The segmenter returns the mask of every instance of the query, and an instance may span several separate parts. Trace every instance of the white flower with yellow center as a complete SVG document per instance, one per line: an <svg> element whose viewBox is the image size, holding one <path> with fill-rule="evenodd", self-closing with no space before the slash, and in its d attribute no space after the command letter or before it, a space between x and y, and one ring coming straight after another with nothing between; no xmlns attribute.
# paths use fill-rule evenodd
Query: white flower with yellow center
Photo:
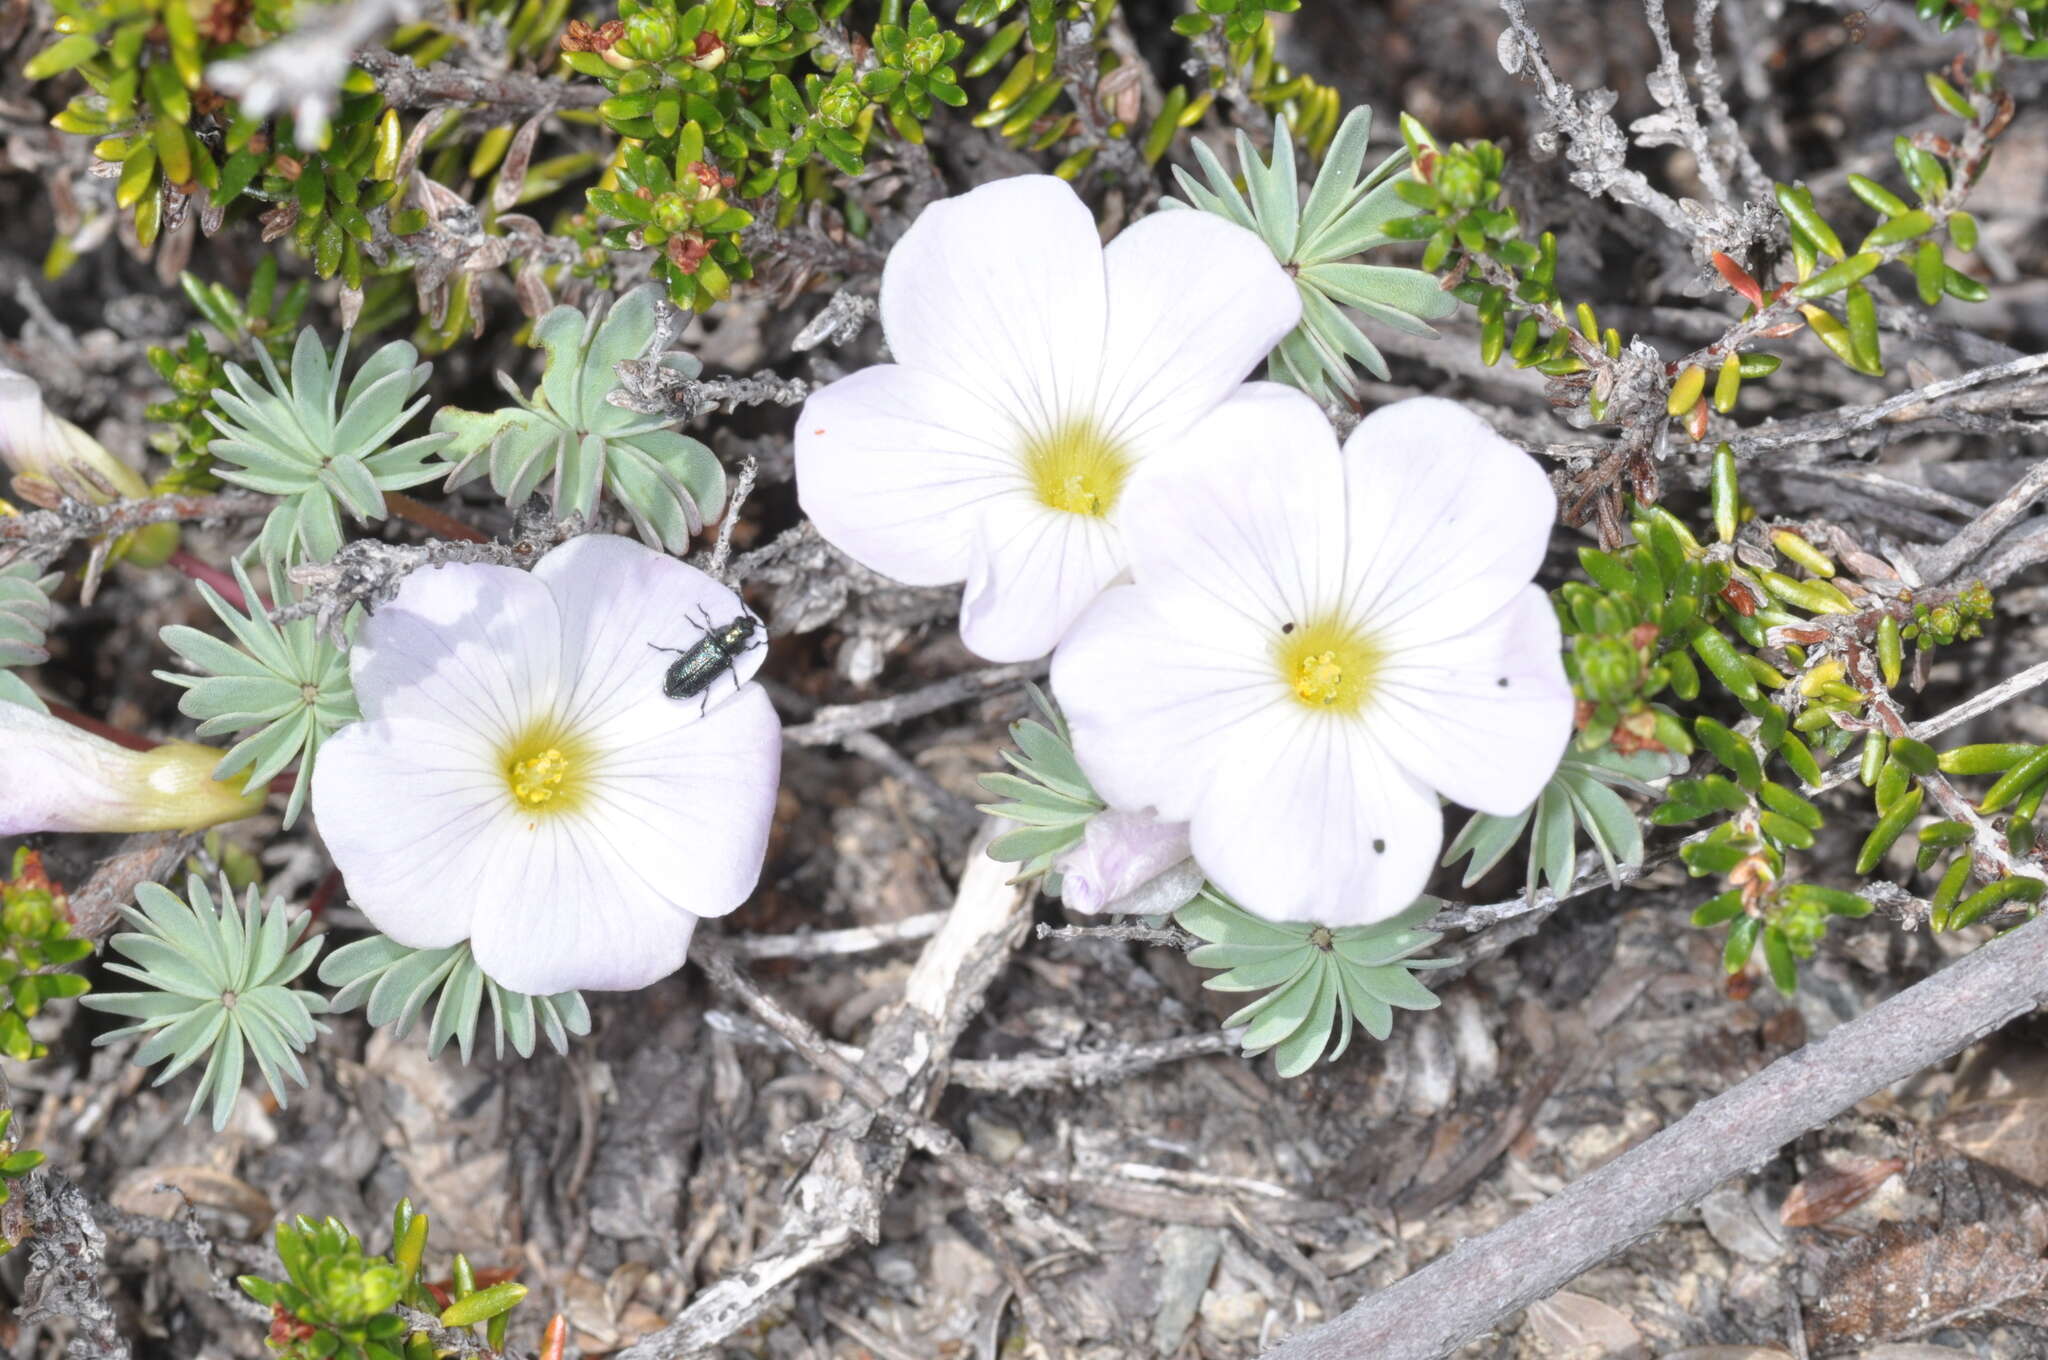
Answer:
<svg viewBox="0 0 2048 1360"><path fill-rule="evenodd" d="M1293 284L1257 235L1206 213L1163 213L1144 218L1103 248L1091 213L1065 182L1046 175L996 181L927 208L889 255L879 299L883 327L895 362L862 370L812 395L798 420L795 444L799 500L825 537L860 563L910 585L966 583L960 627L967 646L992 661L1029 660L1049 652L1079 611L1127 565L1121 534L1140 474L1171 473L1186 429L1230 394L1298 320L1301 304Z"/></svg>
<svg viewBox="0 0 2048 1360"><path fill-rule="evenodd" d="M1573 698L1561 664L1559 626L1544 592L1533 584L1555 515L1554 495L1536 463L1459 406L1429 397L1396 403L1366 418L1341 449L1316 405L1295 390L1256 383L1213 413L1194 431L1174 476L1133 489L1126 526L1134 581L1108 589L1078 620L1053 659L1052 680L1083 769L1109 804L1189 823L1193 854L1209 878L1249 909L1268 918L1355 926L1394 917L1423 892L1443 839L1439 794L1482 812L1517 813L1535 798L1560 759L1573 723Z"/></svg>
<svg viewBox="0 0 2048 1360"><path fill-rule="evenodd" d="M779 782L780 724L763 689L749 682L766 652L759 643L742 651L701 696L666 698L663 679L674 658L656 647L689 650L710 629L745 615L739 597L701 571L623 537L591 534L551 551L531 572L483 564L417 570L360 628L352 656L353 683L365 720L342 729L322 749L311 796L318 827L354 902L384 934L411 948L441 948L468 939L481 971L506 988L528 994L643 987L681 966L698 918L729 913L753 892L763 860Z"/></svg>

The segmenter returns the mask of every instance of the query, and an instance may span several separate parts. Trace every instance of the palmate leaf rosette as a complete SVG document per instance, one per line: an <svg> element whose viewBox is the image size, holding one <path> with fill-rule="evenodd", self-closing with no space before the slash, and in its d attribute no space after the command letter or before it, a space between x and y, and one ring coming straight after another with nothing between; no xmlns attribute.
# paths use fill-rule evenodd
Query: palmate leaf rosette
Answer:
<svg viewBox="0 0 2048 1360"><path fill-rule="evenodd" d="M430 480L438 473L427 457L448 440L445 434L427 434L388 448L386 443L421 409L426 399L413 400L432 372L409 342L391 341L369 356L343 391L342 374L348 343L346 337L331 355L310 328L301 332L293 349L288 377L280 372L265 346L254 346L264 381L260 384L236 363L224 367L232 391L215 390L217 410L208 416L222 435L209 445L219 479L285 499L267 518L257 544L264 562L277 566L331 558L342 544L342 510L362 522L385 517L384 491L401 490Z"/></svg>
<svg viewBox="0 0 2048 1360"><path fill-rule="evenodd" d="M144 984L145 991L90 994L81 1003L135 1022L96 1038L97 1046L146 1035L133 1060L140 1067L166 1063L153 1085L161 1085L206 1059L186 1120L210 1100L213 1127L224 1128L251 1056L280 1106L288 1105L287 1077L299 1087L308 1084L298 1057L326 1027L313 1017L328 1009L324 997L289 985L312 963L320 948L319 936L298 939L305 918L278 900L263 908L252 885L238 907L231 887L222 879L218 907L203 878L191 875L184 900L157 883L139 885L135 905L123 908L123 917L136 929L113 936L111 946L132 962L108 964L109 970Z"/></svg>
<svg viewBox="0 0 2048 1360"><path fill-rule="evenodd" d="M1441 937L1418 927L1442 906L1426 896L1390 919L1373 925L1333 928L1305 922L1273 922L1250 914L1210 884L1191 902L1174 913L1174 921L1206 942L1186 956L1194 966L1222 971L1203 985L1214 991L1264 993L1222 1021L1225 1028L1244 1027L1241 1043L1247 1057L1272 1051L1282 1077L1299 1076L1327 1052L1332 1061L1348 1049L1355 1022L1380 1041L1391 1033L1394 1009L1425 1010L1438 1006L1438 997L1413 976L1414 971L1447 967L1452 961L1413 958Z"/></svg>
<svg viewBox="0 0 2048 1360"><path fill-rule="evenodd" d="M1286 118L1277 120L1271 161L1261 159L1244 133L1237 133L1237 157L1247 191L1239 191L1221 160L1198 138L1193 145L1207 184L1178 166L1174 173L1190 204L1257 233L1294 278L1302 301L1302 320L1269 357L1270 376L1302 389L1324 405L1359 392L1351 360L1384 382L1390 374L1380 350L1343 310L1351 307L1369 320L1406 334L1432 338L1438 333L1426 322L1451 315L1458 302L1431 273L1416 269L1349 262L1352 257L1393 241L1385 224L1415 211L1396 193L1409 155L1403 147L1363 173L1372 122L1371 109L1359 106L1341 124L1304 203L1299 192L1296 153Z"/></svg>
<svg viewBox="0 0 2048 1360"><path fill-rule="evenodd" d="M572 990L548 996L533 996L513 991L485 976L465 942L439 949L413 949L378 933L344 946L330 954L320 969L320 980L339 989L331 1000L331 1010L342 1013L363 1005L372 1026L391 1026L394 1037L405 1037L438 994L428 1034L428 1057L436 1057L452 1038L467 1064L486 997L490 1004L496 1053L502 1057L508 1042L521 1058L534 1054L537 1035L544 1034L555 1051L566 1054L570 1036L588 1034L592 1022L581 992Z"/></svg>
<svg viewBox="0 0 2048 1360"><path fill-rule="evenodd" d="M203 738L229 732L247 733L219 762L213 777L224 780L243 774L242 792L253 793L295 762L299 770L285 809L284 825L290 828L303 808L320 745L336 730L360 717L351 682L347 653L320 634L312 617L274 624L259 603L240 611L202 581L197 589L239 647L184 624L165 627L159 636L178 657L201 674L156 671L156 677L185 688L179 711L202 720L196 734ZM244 601L260 600L239 562L232 565ZM285 599L284 579L272 572L272 598Z"/></svg>
<svg viewBox="0 0 2048 1360"><path fill-rule="evenodd" d="M1641 866L1644 850L1640 819L1616 789L1655 797L1653 783L1684 769L1685 761L1669 752L1649 749L1623 754L1605 746L1590 754L1569 750L1536 801L1521 812L1507 816L1475 813L1444 853L1444 865L1470 855L1462 883L1469 887L1499 863L1527 829L1530 833L1525 890L1533 896L1544 881L1558 894L1567 891L1575 878L1579 835L1581 830L1599 855L1611 882L1619 887L1621 872Z"/></svg>
<svg viewBox="0 0 2048 1360"><path fill-rule="evenodd" d="M57 574L42 575L35 564L23 560L0 568L0 701L19 704L46 713L44 704L21 678L11 673L12 668L39 665L49 658L43 645L52 610L49 593L61 579Z"/></svg>
<svg viewBox="0 0 2048 1360"><path fill-rule="evenodd" d="M535 324L535 342L548 352L540 389L529 397L499 375L518 405L487 413L442 408L433 427L452 438L443 456L456 464L446 484L456 488L488 472L492 489L516 508L551 478L550 496L557 515L591 515L607 490L630 517L644 542L676 553L723 507L727 485L722 465L703 443L663 427L670 422L614 405L606 397L619 386L618 364L647 357L658 328L659 290L646 285L622 297L602 316L559 305ZM661 365L693 378L702 370L695 357L675 352L659 356Z"/></svg>
<svg viewBox="0 0 2048 1360"><path fill-rule="evenodd" d="M1008 801L979 805L982 811L1021 824L1019 828L997 837L986 852L996 861L1018 864L1018 881L1048 875L1056 856L1083 839L1088 821L1105 808L1073 753L1071 735L1063 717L1041 689L1026 685L1045 722L1027 718L1012 724L1009 730L1018 750L1002 750L1002 757L1018 774L994 773L979 777L982 788ZM1047 878L1047 892L1058 894L1057 875Z"/></svg>

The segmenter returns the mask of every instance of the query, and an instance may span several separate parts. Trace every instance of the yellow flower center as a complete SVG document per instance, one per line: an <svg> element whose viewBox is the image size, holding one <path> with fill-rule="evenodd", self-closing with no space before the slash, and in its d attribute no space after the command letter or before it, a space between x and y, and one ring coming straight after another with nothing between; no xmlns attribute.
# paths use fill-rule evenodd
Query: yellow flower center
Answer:
<svg viewBox="0 0 2048 1360"><path fill-rule="evenodd" d="M1286 624L1275 644L1275 662L1281 678L1301 704L1312 709L1347 714L1358 712L1370 696L1381 659L1377 650L1346 621L1329 618Z"/></svg>
<svg viewBox="0 0 2048 1360"><path fill-rule="evenodd" d="M1032 436L1024 447L1023 468L1039 501L1048 507L1068 513L1100 517L1110 514L1132 467L1128 455L1087 420L1066 422L1050 433Z"/></svg>
<svg viewBox="0 0 2048 1360"><path fill-rule="evenodd" d="M579 772L588 772L588 755L576 741L552 723L537 724L508 745L502 765L508 793L521 811L556 813L579 803L582 792Z"/></svg>

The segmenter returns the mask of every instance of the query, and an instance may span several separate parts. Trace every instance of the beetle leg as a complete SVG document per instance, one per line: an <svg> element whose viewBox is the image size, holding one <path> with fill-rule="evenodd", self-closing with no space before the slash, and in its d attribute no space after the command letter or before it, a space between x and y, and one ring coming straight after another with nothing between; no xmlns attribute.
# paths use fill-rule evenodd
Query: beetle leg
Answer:
<svg viewBox="0 0 2048 1360"><path fill-rule="evenodd" d="M686 654L687 649L682 649L666 647L650 642L647 645L656 650L662 652L667 652L682 655Z"/></svg>

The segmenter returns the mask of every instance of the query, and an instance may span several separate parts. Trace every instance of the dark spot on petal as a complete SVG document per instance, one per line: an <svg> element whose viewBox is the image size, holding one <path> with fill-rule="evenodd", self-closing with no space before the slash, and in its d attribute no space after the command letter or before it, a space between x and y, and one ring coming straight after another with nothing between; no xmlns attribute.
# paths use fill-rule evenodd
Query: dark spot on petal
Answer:
<svg viewBox="0 0 2048 1360"><path fill-rule="evenodd" d="M1510 682L1507 677L1501 677L1497 679L1497 686L1504 688L1509 687Z"/></svg>
<svg viewBox="0 0 2048 1360"><path fill-rule="evenodd" d="M1386 849L1386 840L1377 837L1372 843L1374 849L1376 853L1384 853Z"/></svg>
<svg viewBox="0 0 2048 1360"><path fill-rule="evenodd" d="M1281 630L1283 634L1291 634L1294 630L1296 626L1294 622L1290 621L1283 624Z"/></svg>

